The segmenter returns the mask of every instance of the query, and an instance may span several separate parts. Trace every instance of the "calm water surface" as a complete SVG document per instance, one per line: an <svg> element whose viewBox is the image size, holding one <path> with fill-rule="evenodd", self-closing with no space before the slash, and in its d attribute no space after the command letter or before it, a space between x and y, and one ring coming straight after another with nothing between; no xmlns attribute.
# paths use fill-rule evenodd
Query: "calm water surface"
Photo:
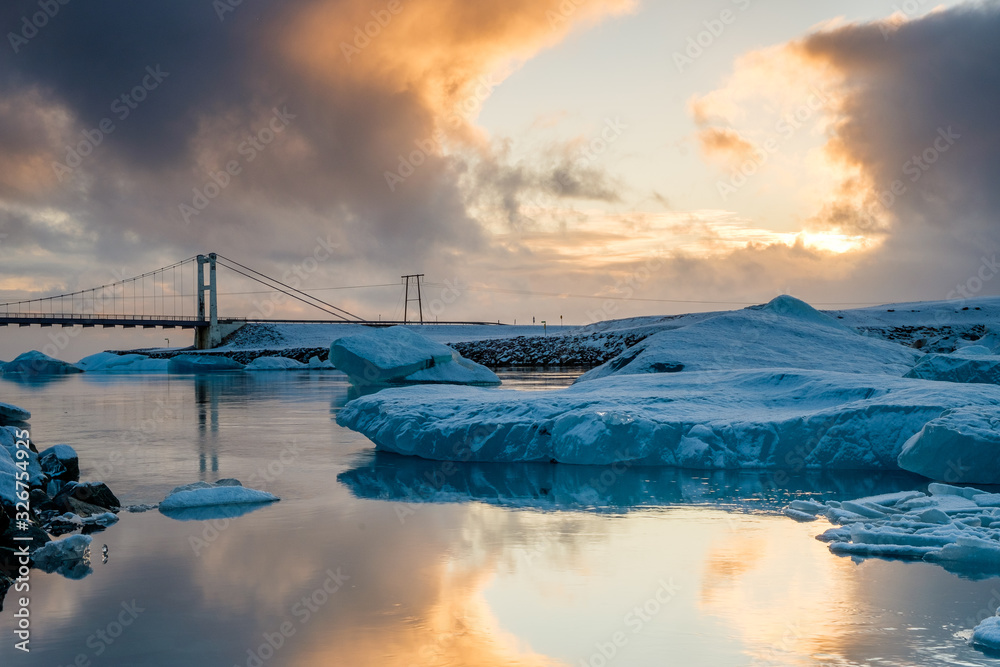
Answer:
<svg viewBox="0 0 1000 667"><path fill-rule="evenodd" d="M104 479L126 504L155 503L179 483L233 477L282 497L280 502L231 520L179 521L158 512L122 513L120 523L94 537L93 573L80 581L32 571L31 607L34 632L29 656L14 650L10 598L0 616L0 665L284 665L414 666L584 665L986 665L998 662L967 646L965 639L978 618L1000 604L1000 581L962 579L935 566L873 560L858 564L832 555L814 538L826 525L797 523L775 513L791 497L843 498L921 486L910 476L702 474L650 468L617 470L553 465L455 465L374 454L370 441L333 423L337 412L353 394L343 374L280 372L200 376L72 376L36 386L1 381L2 399L32 410L32 434L39 446L68 442L80 453L83 479ZM503 374L506 385L532 391L566 385L575 372L520 371ZM106 543L110 558L102 564L100 550Z"/></svg>

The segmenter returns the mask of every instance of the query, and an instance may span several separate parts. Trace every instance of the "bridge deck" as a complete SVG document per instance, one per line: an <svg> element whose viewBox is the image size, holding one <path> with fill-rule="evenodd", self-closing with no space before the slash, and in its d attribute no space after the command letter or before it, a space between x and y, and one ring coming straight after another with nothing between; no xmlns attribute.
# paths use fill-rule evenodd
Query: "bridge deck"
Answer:
<svg viewBox="0 0 1000 667"><path fill-rule="evenodd" d="M137 328L193 328L208 327L210 323L192 316L132 315L50 314L46 313L0 313L0 326L24 326L39 325L43 327L54 326L110 327ZM371 326L392 326L405 324L401 321L354 321L332 320L280 319L252 319L232 317L218 319L219 324L237 324L242 322L312 324L357 324ZM425 322L426 325L473 325L496 326L500 322L464 321L445 321L443 322ZM418 325L421 323L409 321L406 325Z"/></svg>

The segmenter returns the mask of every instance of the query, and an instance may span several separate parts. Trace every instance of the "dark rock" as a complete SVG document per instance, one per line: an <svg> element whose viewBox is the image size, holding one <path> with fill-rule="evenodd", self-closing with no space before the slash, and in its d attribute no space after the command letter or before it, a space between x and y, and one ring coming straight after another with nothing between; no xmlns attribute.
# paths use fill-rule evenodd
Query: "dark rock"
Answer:
<svg viewBox="0 0 1000 667"><path fill-rule="evenodd" d="M78 481L80 472L78 456L73 448L67 445L61 444L46 449L39 456L39 463L43 471L53 479L64 481Z"/></svg>
<svg viewBox="0 0 1000 667"><path fill-rule="evenodd" d="M104 511L110 510L117 512L121 507L121 503L104 482L90 482L80 483L70 482L53 498L53 502L59 509L80 514L74 506L69 502L69 497L86 504L96 506Z"/></svg>
<svg viewBox="0 0 1000 667"><path fill-rule="evenodd" d="M215 482L215 486L238 486L243 487L242 483L237 479L233 478L224 478Z"/></svg>
<svg viewBox="0 0 1000 667"><path fill-rule="evenodd" d="M50 535L33 522L29 522L26 529L18 530L16 526L12 523L0 536L0 547L6 548L12 550L18 549L27 543L29 551L33 551L38 548L51 541ZM15 540L14 537L30 537L30 540Z"/></svg>

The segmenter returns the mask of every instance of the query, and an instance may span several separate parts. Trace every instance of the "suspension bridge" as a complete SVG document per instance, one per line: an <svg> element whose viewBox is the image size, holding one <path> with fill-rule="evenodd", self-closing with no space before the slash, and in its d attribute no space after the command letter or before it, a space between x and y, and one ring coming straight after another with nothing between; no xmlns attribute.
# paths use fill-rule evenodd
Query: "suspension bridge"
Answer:
<svg viewBox="0 0 1000 667"><path fill-rule="evenodd" d="M210 349L218 346L224 338L249 322L306 323L335 323L380 326L423 323L423 311L420 302L420 281L416 283L419 321L409 321L405 307L403 320L368 320L279 280L216 253L189 258L171 265L98 287L45 297L0 303L0 326L59 326L194 329L196 349ZM218 312L218 268L224 268L267 287L267 292L280 293L324 313L322 319L281 319L265 317L256 311L246 316L220 316ZM406 300L410 302L410 280L415 276L405 276ZM499 323L447 321L434 324L495 324Z"/></svg>

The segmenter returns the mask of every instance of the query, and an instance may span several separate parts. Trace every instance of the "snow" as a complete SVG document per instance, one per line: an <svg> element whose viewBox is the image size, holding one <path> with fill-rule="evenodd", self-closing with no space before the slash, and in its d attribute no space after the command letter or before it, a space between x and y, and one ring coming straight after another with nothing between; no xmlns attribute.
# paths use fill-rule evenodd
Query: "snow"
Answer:
<svg viewBox="0 0 1000 667"><path fill-rule="evenodd" d="M244 370L249 371L266 371L289 370L300 370L310 368L306 365L296 360L284 357L268 356L264 357L259 357L246 365Z"/></svg>
<svg viewBox="0 0 1000 667"><path fill-rule="evenodd" d="M349 402L338 414L337 423L360 432L376 443L376 449L440 460L511 461L551 461L580 464L607 464L619 461L697 469L780 468L898 469L896 459L907 439L947 410L971 406L1000 407L1000 386L968 385L829 371L763 369L612 376L559 390L527 393L515 391L452 386L390 388Z"/></svg>
<svg viewBox="0 0 1000 667"><path fill-rule="evenodd" d="M214 355L202 355L187 354L176 356L170 359L167 368L168 372L174 374L184 374L242 370L245 366L224 356Z"/></svg>
<svg viewBox="0 0 1000 667"><path fill-rule="evenodd" d="M88 373L162 373L168 370L168 359L153 359L145 355L137 354L128 354L120 355L109 352L101 352L81 359L76 365Z"/></svg>
<svg viewBox="0 0 1000 667"><path fill-rule="evenodd" d="M369 329L334 341L330 348L330 360L336 368L344 372L357 384L369 385L393 383L408 383L500 384L500 380L493 372L483 366L461 358L455 351L405 327L393 327L384 329Z"/></svg>
<svg viewBox="0 0 1000 667"><path fill-rule="evenodd" d="M860 558L874 557L919 560L938 564L952 571L975 578L1000 574L1000 511L992 503L996 494L987 494L976 488L930 483L927 494L918 491L865 498L842 502L810 503L792 502L784 512L798 520L822 517L839 526L828 530L816 538L829 543L832 553Z"/></svg>
<svg viewBox="0 0 1000 667"><path fill-rule="evenodd" d="M1000 407L980 406L975 408L963 407L952 409L929 421L905 443L899 457L899 465L904 469L934 479L965 483L1000 484Z"/></svg>
<svg viewBox="0 0 1000 667"><path fill-rule="evenodd" d="M984 619L973 631L971 641L973 645L996 651L1000 651L1000 608L997 615Z"/></svg>
<svg viewBox="0 0 1000 667"><path fill-rule="evenodd" d="M31 416L29 411L11 404L0 402L0 423L19 422L23 422L29 420Z"/></svg>
<svg viewBox="0 0 1000 667"><path fill-rule="evenodd" d="M30 351L20 355L4 366L3 371L5 375L15 374L26 375L57 375L83 372L82 370L73 364L50 357L38 351Z"/></svg>
<svg viewBox="0 0 1000 667"><path fill-rule="evenodd" d="M977 345L963 347L951 354L927 354L905 377L954 382L1000 384L1000 355L993 355L988 347Z"/></svg>
<svg viewBox="0 0 1000 667"><path fill-rule="evenodd" d="M210 506L267 503L279 500L275 495L266 492L239 486L210 486L198 488L181 488L170 493L160 504L160 511L177 510Z"/></svg>
<svg viewBox="0 0 1000 667"><path fill-rule="evenodd" d="M880 373L901 376L910 370L922 356L920 352L894 343L862 335L797 299L783 295L764 305L715 315L689 325L655 334L626 350L610 361L584 374L578 381L583 382L609 376L650 373L671 373L728 369L775 368L816 369L855 373Z"/></svg>
<svg viewBox="0 0 1000 667"><path fill-rule="evenodd" d="M0 470L17 474L18 468L14 465L18 458L17 449L27 452L29 482L33 486L41 486L44 480L44 476L39 461L39 455L32 450L17 446L16 428L12 426L0 427L0 451L6 452L6 458L1 459L4 463L0 463ZM9 460L10 466L5 465Z"/></svg>

